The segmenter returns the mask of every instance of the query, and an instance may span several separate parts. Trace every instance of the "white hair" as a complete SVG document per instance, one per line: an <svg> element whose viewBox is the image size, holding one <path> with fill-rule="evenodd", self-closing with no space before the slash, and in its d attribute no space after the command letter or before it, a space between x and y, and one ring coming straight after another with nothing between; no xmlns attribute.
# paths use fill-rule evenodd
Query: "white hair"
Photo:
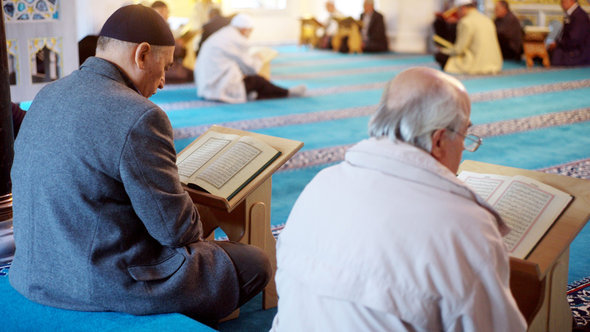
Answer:
<svg viewBox="0 0 590 332"><path fill-rule="evenodd" d="M428 83L416 88L402 87L404 83L394 80L388 82L377 110L369 122L369 136L374 137L386 137L393 141L401 141L409 143L430 153L432 146L431 134L436 130L446 128L452 131L449 135L454 135L467 120L465 101L461 99L461 95L455 84L451 84L443 80Z"/></svg>

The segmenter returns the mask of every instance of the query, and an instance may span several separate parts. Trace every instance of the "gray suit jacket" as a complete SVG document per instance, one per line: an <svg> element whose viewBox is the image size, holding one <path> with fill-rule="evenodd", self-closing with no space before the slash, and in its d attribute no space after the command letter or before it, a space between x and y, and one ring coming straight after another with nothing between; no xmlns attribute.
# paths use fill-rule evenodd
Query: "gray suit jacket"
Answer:
<svg viewBox="0 0 590 332"><path fill-rule="evenodd" d="M235 269L228 255L217 245L200 239L202 228L197 211L188 195L181 186L178 178L172 128L166 114L157 106L139 94L116 66L105 60L92 57L70 75L47 86L38 93L26 116L15 144L15 156L12 171L16 252L10 273L10 282L15 289L33 301L62 308L89 311L119 311L137 314L180 312L198 318L227 314L236 307L238 299L238 284Z"/></svg>

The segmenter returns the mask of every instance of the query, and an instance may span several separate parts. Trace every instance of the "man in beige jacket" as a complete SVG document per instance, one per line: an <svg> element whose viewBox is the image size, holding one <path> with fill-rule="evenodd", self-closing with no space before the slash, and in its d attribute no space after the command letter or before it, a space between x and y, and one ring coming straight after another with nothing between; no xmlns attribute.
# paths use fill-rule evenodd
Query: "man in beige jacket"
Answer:
<svg viewBox="0 0 590 332"><path fill-rule="evenodd" d="M437 61L446 72L459 74L490 74L497 73L501 70L503 61L494 24L492 20L478 11L471 0L456 0L457 14L459 18L459 22L457 26L457 38L454 44L447 48L442 48L435 57Z"/></svg>

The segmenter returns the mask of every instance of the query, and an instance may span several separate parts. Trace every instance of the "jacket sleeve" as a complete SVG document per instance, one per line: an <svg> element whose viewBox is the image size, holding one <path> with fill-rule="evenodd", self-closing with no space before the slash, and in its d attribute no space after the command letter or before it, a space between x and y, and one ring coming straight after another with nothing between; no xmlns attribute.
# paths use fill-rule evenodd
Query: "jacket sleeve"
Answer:
<svg viewBox="0 0 590 332"><path fill-rule="evenodd" d="M449 318L445 323L445 331L489 331L524 332L527 328L526 322L519 309L512 295L509 284L509 260L501 238L488 232L486 241L480 239L473 242L470 246L476 254L471 257L470 263L461 274L471 276L461 290L462 295L459 301L455 302L454 307L449 309ZM483 250L478 251L477 247Z"/></svg>
<svg viewBox="0 0 590 332"><path fill-rule="evenodd" d="M176 154L172 139L173 135L172 128L167 116L159 107L154 107L139 118L129 132L121 157L119 166L122 182L136 214L142 221L150 235L163 245L177 247L199 240L202 232L202 226L196 208L188 194L181 186L176 165Z"/></svg>

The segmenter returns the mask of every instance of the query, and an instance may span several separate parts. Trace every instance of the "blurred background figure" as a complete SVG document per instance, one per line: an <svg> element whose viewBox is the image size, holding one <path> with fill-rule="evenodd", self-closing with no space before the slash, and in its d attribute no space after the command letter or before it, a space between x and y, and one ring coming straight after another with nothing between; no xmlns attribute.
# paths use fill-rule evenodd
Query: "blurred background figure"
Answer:
<svg viewBox="0 0 590 332"><path fill-rule="evenodd" d="M442 47L439 52L435 55L435 59L444 71L451 73L462 74L490 74L499 72L502 68L503 61L497 37L495 26L492 20L477 10L472 0L456 0L455 5L459 19L457 27L457 34L455 43Z"/></svg>
<svg viewBox="0 0 590 332"><path fill-rule="evenodd" d="M242 103L250 100L293 97L301 96L305 93L306 87L302 85L287 89L275 85L259 74L264 64L262 57L251 54L250 47L248 40L253 30L253 21L250 16L242 13L234 16L229 25L221 29L209 37L203 44L196 62L195 71L195 78L197 86L197 95L205 99L214 100L230 103Z"/></svg>
<svg viewBox="0 0 590 332"><path fill-rule="evenodd" d="M504 60L516 60L520 62L523 50L523 33L522 28L518 19L511 11L507 2L502 0L496 2L495 7L495 18L494 23L495 23L498 40L502 54Z"/></svg>
<svg viewBox="0 0 590 332"><path fill-rule="evenodd" d="M320 40L318 47L324 49L331 49L331 42L332 38L337 31L338 27L337 19L345 18L341 12L336 9L334 2L330 0L325 3L325 8L328 16L324 23L324 32Z"/></svg>
<svg viewBox="0 0 590 332"><path fill-rule="evenodd" d="M590 20L587 13L579 6L577 0L561 0L561 6L565 13L564 24L562 31L557 37L555 42L549 45L548 49L551 54L551 64L555 66L569 66L586 65L590 64Z"/></svg>
<svg viewBox="0 0 590 332"><path fill-rule="evenodd" d="M383 15L375 10L373 0L365 0L363 4L364 11L361 15L360 19L362 22L361 36L362 34L362 48L363 52L385 52L389 50L388 41L386 34L386 30Z"/></svg>
<svg viewBox="0 0 590 332"><path fill-rule="evenodd" d="M172 84L194 82L194 74L192 70L184 66L183 63L184 59L187 54L187 50L182 39L177 37L175 33L174 64L169 68L165 75L166 82ZM155 10L167 23L169 19L169 9L166 3L162 1L155 1L151 4L151 8Z"/></svg>
<svg viewBox="0 0 590 332"><path fill-rule="evenodd" d="M224 17L221 12L220 8L216 7L209 8L209 21L202 26L201 38L199 42L197 51L197 55L203 44L212 34L224 27L228 25L231 21L231 17Z"/></svg>

